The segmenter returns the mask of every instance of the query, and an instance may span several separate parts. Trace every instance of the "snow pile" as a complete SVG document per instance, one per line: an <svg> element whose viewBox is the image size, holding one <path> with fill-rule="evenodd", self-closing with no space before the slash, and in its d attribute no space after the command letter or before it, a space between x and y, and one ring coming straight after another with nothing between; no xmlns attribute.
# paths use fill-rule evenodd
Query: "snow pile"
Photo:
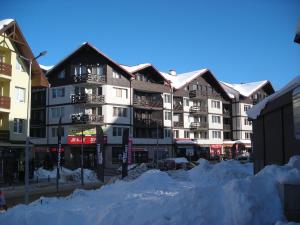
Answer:
<svg viewBox="0 0 300 225"><path fill-rule="evenodd" d="M127 180L133 180L137 178L142 175L142 174L148 170L148 168L146 164L144 163L143 163L140 165L135 167L135 168L128 171L128 176L124 179Z"/></svg>
<svg viewBox="0 0 300 225"><path fill-rule="evenodd" d="M100 224L111 225L129 224L133 225L148 224L162 225L181 224L185 225L208 224L213 225L226 224L230 225L273 224L284 225L285 221L279 193L279 183L284 181L295 183L300 182L300 173L299 168L300 156L296 156L286 166L269 166L256 175L252 175L252 164L241 164L232 160L211 165L207 160L199 160L200 165L189 171L177 171L181 176L170 176L166 173L156 170L148 170L138 178L130 182L118 181L110 185L106 185L99 189L90 191L79 190L65 198L43 198L27 206L19 205L0 215L0 224L13 225L22 224L65 225L96 225Z"/></svg>
<svg viewBox="0 0 300 225"><path fill-rule="evenodd" d="M81 180L81 169L79 168L75 170L71 170L63 167L60 170L60 178L59 182L61 183L74 182L80 182ZM42 168L40 168L34 172L34 177L40 179L56 179L57 172L56 168L50 171ZM84 175L84 181L87 182L94 182L98 181L96 173L93 171L88 169L84 169L83 171Z"/></svg>

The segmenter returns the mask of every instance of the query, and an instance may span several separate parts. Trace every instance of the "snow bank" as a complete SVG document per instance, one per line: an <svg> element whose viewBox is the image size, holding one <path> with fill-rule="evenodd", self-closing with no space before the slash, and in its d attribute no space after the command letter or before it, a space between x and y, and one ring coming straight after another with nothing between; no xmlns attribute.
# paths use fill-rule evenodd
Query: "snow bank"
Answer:
<svg viewBox="0 0 300 225"><path fill-rule="evenodd" d="M203 159L199 160L200 165L189 171L177 171L180 176L170 176L166 173L156 170L149 170L133 181L127 182L120 180L110 185L106 185L99 189L90 191L79 190L65 198L43 198L27 206L19 205L0 215L0 224L11 225L23 224L64 225L96 225L103 224L107 225L114 224L118 225L125 224L137 225L144 224L166 225L177 224L189 225L206 224L215 225L224 224L233 225L274 224L281 225L286 224L282 208L279 191L279 183L285 181L296 183L300 181L300 172L298 166L300 156L292 158L286 166L269 166L254 176L251 164L241 164L233 160L215 164L211 164ZM184 174L187 179L181 179Z"/></svg>
<svg viewBox="0 0 300 225"><path fill-rule="evenodd" d="M60 178L59 182L62 183L73 182L77 182L81 181L81 169L79 168L75 170L72 170L62 167L60 171ZM50 171L42 168L40 168L34 172L34 174L35 180L38 176L38 179L48 179L48 177L51 179L56 179L57 172L56 168ZM96 173L93 171L88 169L84 169L83 171L84 175L84 180L87 182L94 182L98 181Z"/></svg>

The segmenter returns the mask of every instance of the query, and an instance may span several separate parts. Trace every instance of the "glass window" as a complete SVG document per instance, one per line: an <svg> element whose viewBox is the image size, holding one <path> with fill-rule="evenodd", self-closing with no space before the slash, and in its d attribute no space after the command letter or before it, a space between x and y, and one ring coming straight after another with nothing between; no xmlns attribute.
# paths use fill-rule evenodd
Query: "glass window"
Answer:
<svg viewBox="0 0 300 225"><path fill-rule="evenodd" d="M117 72L114 70L113 71L113 78L116 79L120 79L121 78L121 74Z"/></svg>
<svg viewBox="0 0 300 225"><path fill-rule="evenodd" d="M63 97L65 96L65 88L56 88L52 89L52 98Z"/></svg>
<svg viewBox="0 0 300 225"><path fill-rule="evenodd" d="M221 119L220 116L212 116L212 123L221 123Z"/></svg>
<svg viewBox="0 0 300 225"><path fill-rule="evenodd" d="M16 100L18 102L25 102L25 90L24 88L16 87L15 86Z"/></svg>
<svg viewBox="0 0 300 225"><path fill-rule="evenodd" d="M251 107L251 105L244 105L244 112L247 112Z"/></svg>
<svg viewBox="0 0 300 225"><path fill-rule="evenodd" d="M214 108L220 109L220 101L218 101L212 100L211 103L211 107Z"/></svg>
<svg viewBox="0 0 300 225"><path fill-rule="evenodd" d="M58 79L64 79L65 77L65 70L63 70L59 72L58 75Z"/></svg>
<svg viewBox="0 0 300 225"><path fill-rule="evenodd" d="M212 138L215 139L221 139L221 131L212 131Z"/></svg>
<svg viewBox="0 0 300 225"><path fill-rule="evenodd" d="M165 94L164 97L165 103L171 103L171 95L167 94Z"/></svg>
<svg viewBox="0 0 300 225"><path fill-rule="evenodd" d="M14 122L14 133L19 133L19 134L23 133L23 124L24 120L22 119L16 119L15 117Z"/></svg>
<svg viewBox="0 0 300 225"><path fill-rule="evenodd" d="M165 113L165 120L171 120L171 112L167 111Z"/></svg>

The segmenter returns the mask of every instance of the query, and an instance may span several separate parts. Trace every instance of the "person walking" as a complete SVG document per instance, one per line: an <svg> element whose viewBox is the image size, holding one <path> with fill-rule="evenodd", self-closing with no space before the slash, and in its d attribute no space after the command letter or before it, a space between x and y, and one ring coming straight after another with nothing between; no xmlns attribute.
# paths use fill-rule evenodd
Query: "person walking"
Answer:
<svg viewBox="0 0 300 225"><path fill-rule="evenodd" d="M7 208L6 202L5 198L4 193L1 189L0 191L0 211L3 210L5 210L6 212Z"/></svg>

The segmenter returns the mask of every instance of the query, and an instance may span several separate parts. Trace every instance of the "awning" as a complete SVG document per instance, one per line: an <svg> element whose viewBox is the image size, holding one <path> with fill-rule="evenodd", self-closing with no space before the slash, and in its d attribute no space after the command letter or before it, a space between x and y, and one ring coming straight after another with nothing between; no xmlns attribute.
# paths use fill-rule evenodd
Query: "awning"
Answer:
<svg viewBox="0 0 300 225"><path fill-rule="evenodd" d="M186 140L176 140L176 144L183 145L193 145L197 144L193 141L189 139L184 139Z"/></svg>

